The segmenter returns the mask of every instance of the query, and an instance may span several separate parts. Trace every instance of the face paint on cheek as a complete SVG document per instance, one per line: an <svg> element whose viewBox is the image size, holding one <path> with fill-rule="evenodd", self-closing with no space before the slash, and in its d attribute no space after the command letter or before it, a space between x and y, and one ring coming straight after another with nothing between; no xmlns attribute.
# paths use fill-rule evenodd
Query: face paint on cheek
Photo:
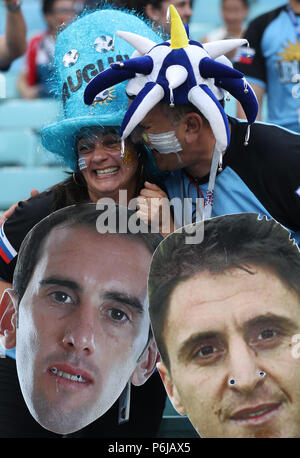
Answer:
<svg viewBox="0 0 300 458"><path fill-rule="evenodd" d="M132 152L129 147L125 147L125 149L124 153L121 158L122 162L126 167L127 170L136 163L136 160Z"/></svg>
<svg viewBox="0 0 300 458"><path fill-rule="evenodd" d="M81 171L87 168L87 165L86 160L84 156L79 156L78 161L78 166L80 171Z"/></svg>

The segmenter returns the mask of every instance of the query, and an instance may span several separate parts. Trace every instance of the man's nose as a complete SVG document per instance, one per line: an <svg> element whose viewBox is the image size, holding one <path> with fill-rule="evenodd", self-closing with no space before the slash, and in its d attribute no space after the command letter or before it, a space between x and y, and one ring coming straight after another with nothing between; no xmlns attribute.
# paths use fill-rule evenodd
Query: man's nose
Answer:
<svg viewBox="0 0 300 458"><path fill-rule="evenodd" d="M240 392L249 392L253 391L258 383L263 379L262 375L263 371L259 366L255 352L250 348L244 340L241 339L234 342L229 350L229 360L227 377L229 386Z"/></svg>
<svg viewBox="0 0 300 458"><path fill-rule="evenodd" d="M76 316L73 316L71 322L69 322L65 329L65 331L62 340L62 345L65 349L69 351L73 351L79 353L84 353L88 355L94 353L95 349L95 336L94 332L93 323L91 319L89 320L86 316L85 318L76 313Z"/></svg>

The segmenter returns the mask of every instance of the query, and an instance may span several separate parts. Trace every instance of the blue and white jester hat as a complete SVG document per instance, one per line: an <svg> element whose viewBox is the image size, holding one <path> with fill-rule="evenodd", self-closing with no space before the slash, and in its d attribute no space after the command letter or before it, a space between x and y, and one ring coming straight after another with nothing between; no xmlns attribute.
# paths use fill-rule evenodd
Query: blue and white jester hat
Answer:
<svg viewBox="0 0 300 458"><path fill-rule="evenodd" d="M136 95L128 109L122 123L120 133L123 140L128 136L154 106L161 101L169 102L172 107L176 104L192 104L203 114L210 124L216 140L208 188L208 203L205 212L206 217L210 216L215 182L218 166L222 159L222 155L229 145L230 139L230 133L228 120L223 108L218 99L223 90L227 91L240 102L245 112L249 125L255 121L258 111L258 104L255 94L242 73L232 68L224 57L228 52L248 42L244 39L232 39L215 41L203 44L188 38L188 27L183 25L182 21L175 7L170 4L169 11L171 26L171 40L158 44L146 37L139 36L131 32L119 31L115 34L133 45L137 51L137 56L125 62L112 63L110 67L94 78L87 86L84 93L84 100L87 105L92 104L97 93L126 80L130 80L127 87L127 95ZM249 136L249 128L247 134L247 141Z"/></svg>
<svg viewBox="0 0 300 458"><path fill-rule="evenodd" d="M161 37L152 30L144 21L127 10L121 10L107 5L101 9L91 12L84 13L61 32L57 37L54 60L56 73L56 94L61 102L61 112L56 122L44 128L41 132L41 140L44 147L59 156L65 164L73 170L77 169L77 162L75 150L76 136L79 130L84 127L95 126L113 126L119 129L128 107L128 101L125 84L116 86L112 84L103 91L98 91L94 98L92 106L88 107L83 101L83 92L88 82L112 63L129 59L135 52L134 47L115 34L121 28L147 37L157 43L161 41Z"/></svg>

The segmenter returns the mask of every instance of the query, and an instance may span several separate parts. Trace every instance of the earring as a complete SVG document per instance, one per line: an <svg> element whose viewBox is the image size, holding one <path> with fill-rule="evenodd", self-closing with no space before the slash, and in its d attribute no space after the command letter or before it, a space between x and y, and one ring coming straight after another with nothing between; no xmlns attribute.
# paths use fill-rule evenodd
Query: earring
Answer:
<svg viewBox="0 0 300 458"><path fill-rule="evenodd" d="M228 382L228 385L231 386L235 385L236 382L235 379L231 378Z"/></svg>
<svg viewBox="0 0 300 458"><path fill-rule="evenodd" d="M130 409L130 405L131 385L131 380L129 380L119 398L118 420L118 423L121 424L128 421L129 419Z"/></svg>
<svg viewBox="0 0 300 458"><path fill-rule="evenodd" d="M75 184L79 186L79 184L76 180L76 173L74 172L73 171L72 176L73 180Z"/></svg>

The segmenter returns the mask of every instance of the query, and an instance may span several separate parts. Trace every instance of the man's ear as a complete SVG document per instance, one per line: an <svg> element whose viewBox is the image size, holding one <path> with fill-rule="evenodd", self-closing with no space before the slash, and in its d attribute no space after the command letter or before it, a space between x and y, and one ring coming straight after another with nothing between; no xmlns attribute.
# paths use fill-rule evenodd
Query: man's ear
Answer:
<svg viewBox="0 0 300 458"><path fill-rule="evenodd" d="M204 126L204 122L202 118L198 113L192 112L191 113L187 113L184 118L184 137L185 141L187 144L191 144L199 141L199 137Z"/></svg>
<svg viewBox="0 0 300 458"><path fill-rule="evenodd" d="M12 289L6 289L3 293L0 303L0 337L2 345L7 349L13 349L16 345L16 335L17 313L17 297Z"/></svg>
<svg viewBox="0 0 300 458"><path fill-rule="evenodd" d="M131 380L132 384L136 386L143 385L152 374L156 367L156 365L160 358L155 341L152 337L143 353L139 359L138 363L132 375Z"/></svg>
<svg viewBox="0 0 300 458"><path fill-rule="evenodd" d="M181 415L185 415L186 413L185 407L183 405L180 397L176 387L173 382L169 372L163 362L159 362L158 364L157 362L157 368L166 390L169 398L173 406L177 412Z"/></svg>

